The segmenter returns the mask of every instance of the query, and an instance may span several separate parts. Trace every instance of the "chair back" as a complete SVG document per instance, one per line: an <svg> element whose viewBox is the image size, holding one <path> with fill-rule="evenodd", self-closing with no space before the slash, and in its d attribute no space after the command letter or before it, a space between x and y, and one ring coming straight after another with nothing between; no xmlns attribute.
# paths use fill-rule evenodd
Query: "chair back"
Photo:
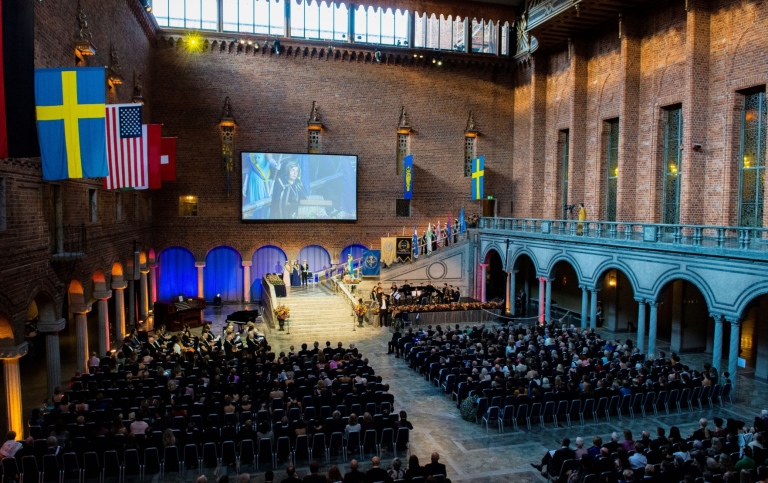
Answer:
<svg viewBox="0 0 768 483"><path fill-rule="evenodd" d="M98 456L96 452L87 452L83 454L83 472L85 478L101 478L101 467L99 463Z"/></svg>
<svg viewBox="0 0 768 483"><path fill-rule="evenodd" d="M22 459L22 471L25 479L29 481L33 481L39 480L40 475L37 464L37 459L33 456L24 456Z"/></svg>
<svg viewBox="0 0 768 483"><path fill-rule="evenodd" d="M199 466L199 460L198 449L197 445L193 444L187 444L184 448L184 462L185 468L190 469L197 469Z"/></svg>
<svg viewBox="0 0 768 483"><path fill-rule="evenodd" d="M147 447L144 451L144 475L151 474L157 474L160 470L160 461L159 452L157 448L153 447Z"/></svg>
<svg viewBox="0 0 768 483"><path fill-rule="evenodd" d="M141 471L141 465L138 452L136 449L125 449L123 457L124 461L123 475L140 475ZM65 468L66 466L66 460L65 462Z"/></svg>
<svg viewBox="0 0 768 483"><path fill-rule="evenodd" d="M244 439L240 444L240 460L241 464L250 465L254 465L255 455L255 446L253 440L249 439Z"/></svg>
<svg viewBox="0 0 768 483"><path fill-rule="evenodd" d="M103 456L104 460L104 477L119 477L121 473L121 467L117 451L111 450L109 451L105 451Z"/></svg>
<svg viewBox="0 0 768 483"><path fill-rule="evenodd" d="M218 467L218 453L216 444L212 442L208 442L203 445L203 465L208 468L214 468Z"/></svg>
<svg viewBox="0 0 768 483"><path fill-rule="evenodd" d="M180 473L180 460L178 447L174 446L169 446L164 448L163 467L163 473L173 472Z"/></svg>

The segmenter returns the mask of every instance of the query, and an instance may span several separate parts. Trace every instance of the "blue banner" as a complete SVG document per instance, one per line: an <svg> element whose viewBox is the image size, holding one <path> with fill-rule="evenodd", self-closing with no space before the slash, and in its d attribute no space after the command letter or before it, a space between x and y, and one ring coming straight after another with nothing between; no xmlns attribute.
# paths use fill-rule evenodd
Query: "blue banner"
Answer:
<svg viewBox="0 0 768 483"><path fill-rule="evenodd" d="M413 155L409 155L404 158L404 179L404 194L403 198L408 200L412 199L413 189Z"/></svg>
<svg viewBox="0 0 768 483"><path fill-rule="evenodd" d="M381 250L364 250L362 257L362 276L367 277L380 276L380 264Z"/></svg>
<svg viewBox="0 0 768 483"><path fill-rule="evenodd" d="M481 200L484 196L484 156L480 156L472 160L472 200Z"/></svg>

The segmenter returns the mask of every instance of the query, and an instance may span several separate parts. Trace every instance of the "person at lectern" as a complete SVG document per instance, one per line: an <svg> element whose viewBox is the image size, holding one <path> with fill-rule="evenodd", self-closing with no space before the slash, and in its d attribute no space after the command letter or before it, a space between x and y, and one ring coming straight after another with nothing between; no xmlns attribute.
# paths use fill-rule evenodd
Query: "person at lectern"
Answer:
<svg viewBox="0 0 768 483"><path fill-rule="evenodd" d="M284 163L282 167L282 174L275 182L273 186L272 199L270 218L275 219L296 219L298 216L299 202L307 198L307 194L300 178L300 171L298 163L292 160Z"/></svg>

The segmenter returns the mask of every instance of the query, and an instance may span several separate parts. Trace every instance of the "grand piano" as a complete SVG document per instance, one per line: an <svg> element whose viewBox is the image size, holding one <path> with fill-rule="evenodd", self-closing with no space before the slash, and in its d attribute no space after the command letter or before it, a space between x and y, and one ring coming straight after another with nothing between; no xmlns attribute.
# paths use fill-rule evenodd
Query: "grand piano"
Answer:
<svg viewBox="0 0 768 483"><path fill-rule="evenodd" d="M156 328L164 324L169 332L181 331L185 324L192 328L202 326L203 324L202 310L206 307L206 302L204 298L198 297L187 297L179 296L172 300L164 301L156 301L154 304L154 324Z"/></svg>

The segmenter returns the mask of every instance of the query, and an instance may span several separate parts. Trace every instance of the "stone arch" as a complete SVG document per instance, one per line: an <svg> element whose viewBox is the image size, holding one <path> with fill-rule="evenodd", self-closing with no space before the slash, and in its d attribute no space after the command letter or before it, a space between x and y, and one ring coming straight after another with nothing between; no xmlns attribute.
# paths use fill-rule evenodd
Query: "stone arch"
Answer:
<svg viewBox="0 0 768 483"><path fill-rule="evenodd" d="M502 264L506 262L506 254L504 250L494 240L486 245L483 252L481 256L481 261L482 259L484 264L485 262L491 250L496 251L500 256L502 260Z"/></svg>
<svg viewBox="0 0 768 483"><path fill-rule="evenodd" d="M34 303L37 307L37 311L39 320L48 323L54 323L59 319L58 312L56 305L55 298L51 292L42 287L37 287L30 295L26 302L24 309L26 310Z"/></svg>
<svg viewBox="0 0 768 483"><path fill-rule="evenodd" d="M636 293L639 291L639 282L635 273L628 265L620 261L609 260L599 265L594 271L592 275L593 287L597 287L602 279L608 271L613 269L621 271L629 279L633 292Z"/></svg>
<svg viewBox="0 0 768 483"><path fill-rule="evenodd" d="M577 274L579 284L581 284L584 278L581 267L577 259L568 253L564 253L554 257L550 259L545 271L548 277L550 278L554 276L556 265L561 262L564 262L570 265Z"/></svg>
<svg viewBox="0 0 768 483"><path fill-rule="evenodd" d="M487 250L482 262L489 265L486 269L486 283L485 300L490 300L496 298L505 298L506 284L506 276L504 264L504 259L502 256L502 252L494 247Z"/></svg>
<svg viewBox="0 0 768 483"><path fill-rule="evenodd" d="M209 248L205 253L205 258L214 250L218 248L225 247L234 250L242 260L243 257L242 252L240 249L233 245L228 243L217 243Z"/></svg>
<svg viewBox="0 0 768 483"><path fill-rule="evenodd" d="M534 268L538 269L539 265L539 261L532 251L524 247L517 249L512 257L511 269L513 270L516 269L518 263L521 256L524 255L528 257L532 261Z"/></svg>
<svg viewBox="0 0 768 483"><path fill-rule="evenodd" d="M737 299L733 307L734 314L724 314L727 315L734 315L738 316L744 312L749 304L753 301L764 295L768 294L768 280L759 282L750 287L748 291L742 292Z"/></svg>
<svg viewBox="0 0 768 483"><path fill-rule="evenodd" d="M713 307L716 299L708 283L701 277L697 274L685 271L671 271L659 278L654 284L651 290L652 294L651 300L658 302L662 292L666 285L676 280L683 280L691 283L701 292L705 299L708 308Z"/></svg>

